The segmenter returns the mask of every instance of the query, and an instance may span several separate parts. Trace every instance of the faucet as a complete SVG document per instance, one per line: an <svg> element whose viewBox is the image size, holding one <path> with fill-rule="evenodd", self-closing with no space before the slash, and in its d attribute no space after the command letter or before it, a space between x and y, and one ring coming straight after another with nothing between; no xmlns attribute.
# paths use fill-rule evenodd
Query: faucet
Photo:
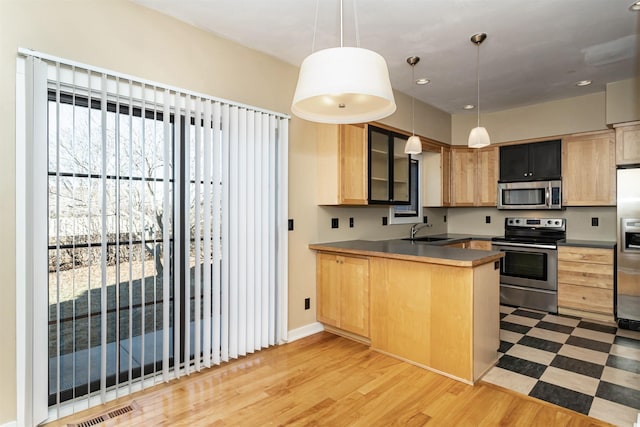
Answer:
<svg viewBox="0 0 640 427"><path fill-rule="evenodd" d="M417 231L425 227L432 227L433 225L428 223L424 224L425 223L417 223L412 225L410 229L410 239L414 240L416 233L417 235Z"/></svg>

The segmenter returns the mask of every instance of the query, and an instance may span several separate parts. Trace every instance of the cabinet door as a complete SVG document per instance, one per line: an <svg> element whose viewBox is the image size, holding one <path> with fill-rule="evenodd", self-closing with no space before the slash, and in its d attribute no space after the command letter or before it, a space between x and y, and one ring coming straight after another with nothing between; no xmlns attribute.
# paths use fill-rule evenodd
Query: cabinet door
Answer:
<svg viewBox="0 0 640 427"><path fill-rule="evenodd" d="M452 206L473 206L475 202L476 182L476 150L464 148L460 149L451 149L451 163L452 167L451 186Z"/></svg>
<svg viewBox="0 0 640 427"><path fill-rule="evenodd" d="M616 200L615 140L613 131L608 131L581 135L574 135L564 139L562 145L563 193L563 205L570 206L615 206Z"/></svg>
<svg viewBox="0 0 640 427"><path fill-rule="evenodd" d="M352 125L340 125L340 160L339 183L340 189L339 198L340 204L349 205L367 205L367 184L366 180L367 174L367 148L364 125Z"/></svg>
<svg viewBox="0 0 640 427"><path fill-rule="evenodd" d="M554 140L527 144L529 147L529 179L561 179L561 140Z"/></svg>
<svg viewBox="0 0 640 427"><path fill-rule="evenodd" d="M500 146L499 158L500 170L499 175L501 181L525 181L530 179L528 175L529 171L529 151L527 145L529 144L516 144L518 145Z"/></svg>
<svg viewBox="0 0 640 427"><path fill-rule="evenodd" d="M369 125L368 129L369 163L369 192L368 202L374 204L410 204L410 156L404 153L404 147L406 143L407 137L398 133Z"/></svg>
<svg viewBox="0 0 640 427"><path fill-rule="evenodd" d="M332 254L318 253L316 257L316 264L317 307L317 320L321 322L332 326L339 327L340 323L341 300L340 291L340 278L341 270L339 257Z"/></svg>
<svg viewBox="0 0 640 427"><path fill-rule="evenodd" d="M340 277L341 289L340 296L341 300L340 319L340 328L359 335L369 337L369 260L365 258L360 258L343 256L339 257L341 273Z"/></svg>
<svg viewBox="0 0 640 427"><path fill-rule="evenodd" d="M494 147L484 148L477 151L477 196L476 205L481 206L497 206L497 192L498 170L499 165L498 160L498 147Z"/></svg>
<svg viewBox="0 0 640 427"><path fill-rule="evenodd" d="M616 130L616 152L617 150L616 161L617 165L621 165L636 164L640 163L640 122L633 122L637 124L617 127Z"/></svg>

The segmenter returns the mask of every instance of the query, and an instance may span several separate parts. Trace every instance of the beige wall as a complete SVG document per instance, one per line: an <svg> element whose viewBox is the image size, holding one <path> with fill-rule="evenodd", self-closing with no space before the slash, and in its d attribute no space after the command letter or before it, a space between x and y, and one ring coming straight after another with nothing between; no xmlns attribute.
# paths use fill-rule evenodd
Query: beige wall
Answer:
<svg viewBox="0 0 640 427"><path fill-rule="evenodd" d="M613 124L640 120L640 78L636 78L610 83L606 87L606 120L608 124Z"/></svg>
<svg viewBox="0 0 640 427"><path fill-rule="evenodd" d="M487 128L492 143L496 143L580 132L606 129L605 112L605 92L601 92L593 94L586 95L496 112L481 114L481 125ZM466 145L468 136L471 129L476 126L476 116L472 114L459 114L452 117L452 144L457 145Z"/></svg>

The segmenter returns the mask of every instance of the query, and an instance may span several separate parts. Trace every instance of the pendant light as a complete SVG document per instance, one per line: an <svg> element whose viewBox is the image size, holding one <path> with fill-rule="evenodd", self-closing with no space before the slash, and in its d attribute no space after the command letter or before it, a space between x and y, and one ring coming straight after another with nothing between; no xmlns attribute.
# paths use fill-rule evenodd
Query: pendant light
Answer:
<svg viewBox="0 0 640 427"><path fill-rule="evenodd" d="M420 154L422 151L422 146L421 141L419 137L415 135L414 124L414 105L413 86L415 82L415 76L414 74L415 66L420 60L420 58L416 56L411 57L407 58L407 62L412 68L412 78L411 83L412 97L412 136L407 140L404 150L405 154Z"/></svg>
<svg viewBox="0 0 640 427"><path fill-rule="evenodd" d="M291 109L296 116L314 122L339 124L354 123L362 123L381 119L395 112L396 108L385 59L376 52L358 47L343 47L343 1L340 0L340 47L320 50L309 55L302 63ZM356 23L356 35L358 31Z"/></svg>
<svg viewBox="0 0 640 427"><path fill-rule="evenodd" d="M487 37L486 33L479 33L472 36L470 40L477 46L477 126L471 130L468 140L468 146L471 148L480 148L490 145L490 140L489 135L486 129L480 126L480 85L479 72L480 50L480 45Z"/></svg>

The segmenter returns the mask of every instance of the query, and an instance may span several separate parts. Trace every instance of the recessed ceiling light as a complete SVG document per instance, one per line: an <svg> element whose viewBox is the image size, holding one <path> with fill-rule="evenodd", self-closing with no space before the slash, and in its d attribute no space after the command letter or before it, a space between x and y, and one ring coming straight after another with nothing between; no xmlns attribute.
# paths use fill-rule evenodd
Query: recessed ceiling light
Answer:
<svg viewBox="0 0 640 427"><path fill-rule="evenodd" d="M640 0L638 1L636 1L630 5L629 9L632 11L640 11Z"/></svg>
<svg viewBox="0 0 640 427"><path fill-rule="evenodd" d="M580 80L582 81L577 81L575 84L580 87L587 86L593 83L592 82L591 80Z"/></svg>
<svg viewBox="0 0 640 427"><path fill-rule="evenodd" d="M470 110L475 108L475 105L469 104L465 105L462 107L466 110Z"/></svg>
<svg viewBox="0 0 640 427"><path fill-rule="evenodd" d="M415 83L418 85L425 85L431 82L430 81L430 80L426 78L420 78L415 81Z"/></svg>

